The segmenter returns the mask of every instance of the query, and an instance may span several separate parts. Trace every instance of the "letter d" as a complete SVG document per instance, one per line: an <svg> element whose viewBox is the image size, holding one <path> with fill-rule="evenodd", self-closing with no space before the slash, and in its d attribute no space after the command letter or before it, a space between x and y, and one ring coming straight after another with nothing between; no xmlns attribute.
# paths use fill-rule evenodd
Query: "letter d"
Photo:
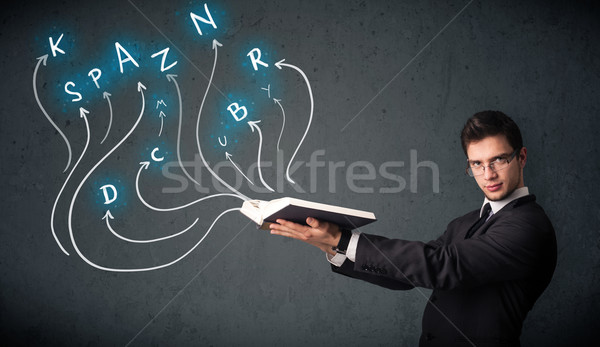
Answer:
<svg viewBox="0 0 600 347"><path fill-rule="evenodd" d="M100 188L103 192L105 200L105 203L103 204L109 204L113 202L117 199L117 191L115 187L112 185L108 184L101 187ZM109 195L107 189L107 188L110 188L112 191L113 196L111 200L109 197Z"/></svg>

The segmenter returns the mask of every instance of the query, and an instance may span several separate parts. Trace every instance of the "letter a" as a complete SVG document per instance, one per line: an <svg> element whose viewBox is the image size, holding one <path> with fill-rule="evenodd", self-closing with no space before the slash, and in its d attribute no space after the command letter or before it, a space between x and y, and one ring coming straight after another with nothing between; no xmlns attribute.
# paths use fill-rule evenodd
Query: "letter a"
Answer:
<svg viewBox="0 0 600 347"><path fill-rule="evenodd" d="M134 60L130 54L117 42L115 42L115 45L118 56L120 67L120 72L123 73L123 63L130 61L137 67L139 67L138 63ZM121 51L128 57L124 60L122 60L121 54Z"/></svg>
<svg viewBox="0 0 600 347"><path fill-rule="evenodd" d="M215 30L217 27L214 21L206 4L206 2L204 5L205 11L208 17L208 19L203 18L199 16L192 12L190 12L190 16L200 36L201 34L202 36L202 32L199 25L198 20L206 24L211 24Z"/></svg>
<svg viewBox="0 0 600 347"><path fill-rule="evenodd" d="M227 108L236 120L237 121L243 120L247 115L247 110L245 106L241 106L240 108L239 104L235 103L230 104ZM243 116L239 117L238 117L237 113L241 110L243 111ZM235 111L234 109L235 107Z"/></svg>
<svg viewBox="0 0 600 347"><path fill-rule="evenodd" d="M113 202L117 199L117 191L115 187L112 185L108 184L101 187L100 190L102 190L104 195L105 201L104 205L105 204L109 204ZM113 194L113 198L111 200L107 191L107 188L110 188L112 190Z"/></svg>
<svg viewBox="0 0 600 347"><path fill-rule="evenodd" d="M268 68L268 64L260 60L261 56L261 52L259 48L254 48L246 55L250 57L254 70L257 71L258 69L257 63L262 65Z"/></svg>

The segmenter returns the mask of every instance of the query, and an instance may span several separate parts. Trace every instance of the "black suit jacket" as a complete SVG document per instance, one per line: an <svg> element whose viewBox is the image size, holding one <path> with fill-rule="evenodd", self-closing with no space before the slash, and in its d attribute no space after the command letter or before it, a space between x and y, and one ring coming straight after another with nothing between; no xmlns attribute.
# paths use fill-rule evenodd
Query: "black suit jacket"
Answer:
<svg viewBox="0 0 600 347"><path fill-rule="evenodd" d="M423 315L420 346L495 346L518 345L523 322L527 314L549 283L556 265L556 241L554 229L544 211L535 201L535 196L529 195L511 202L495 214L469 238L465 240L465 235L480 217L478 209L452 221L443 235L437 239L427 243L385 238L380 236L361 234L358 244L355 264L347 259L341 267L332 266L333 271L392 289L405 290L418 286L433 289Z"/></svg>

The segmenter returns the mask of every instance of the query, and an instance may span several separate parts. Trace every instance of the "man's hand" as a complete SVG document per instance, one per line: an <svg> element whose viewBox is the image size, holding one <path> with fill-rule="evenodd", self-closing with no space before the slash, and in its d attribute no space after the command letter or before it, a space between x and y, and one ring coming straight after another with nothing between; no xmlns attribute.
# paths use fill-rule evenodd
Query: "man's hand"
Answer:
<svg viewBox="0 0 600 347"><path fill-rule="evenodd" d="M310 217L306 219L307 226L280 219L270 225L271 233L300 240L319 248L325 252L333 255L336 253L331 248L338 245L341 236L341 232L338 225L331 223L318 220Z"/></svg>

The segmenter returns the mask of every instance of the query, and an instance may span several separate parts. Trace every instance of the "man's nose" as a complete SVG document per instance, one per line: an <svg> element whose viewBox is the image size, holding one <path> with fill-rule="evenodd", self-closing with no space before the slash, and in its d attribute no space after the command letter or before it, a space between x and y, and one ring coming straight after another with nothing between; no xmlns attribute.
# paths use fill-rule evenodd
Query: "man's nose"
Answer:
<svg viewBox="0 0 600 347"><path fill-rule="evenodd" d="M496 177L497 175L497 173L492 169L488 166L489 167L485 167L484 176L484 177L486 180L490 180Z"/></svg>

